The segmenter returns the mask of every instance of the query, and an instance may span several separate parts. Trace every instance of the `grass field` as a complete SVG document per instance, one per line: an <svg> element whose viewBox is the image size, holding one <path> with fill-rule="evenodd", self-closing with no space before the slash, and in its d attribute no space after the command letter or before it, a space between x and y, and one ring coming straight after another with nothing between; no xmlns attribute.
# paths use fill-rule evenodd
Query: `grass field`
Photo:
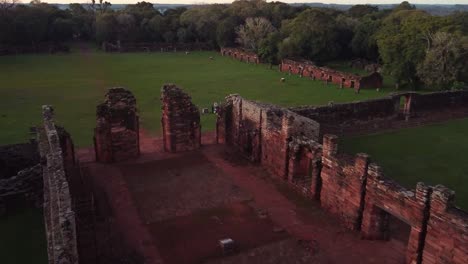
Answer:
<svg viewBox="0 0 468 264"><path fill-rule="evenodd" d="M468 119L460 119L438 124L415 128L403 129L395 132L343 139L341 145L344 151L352 153L363 152L370 154L373 160L382 166L385 174L407 187L414 188L417 182L421 181L431 185L442 184L456 191L456 204L462 208L468 211L468 192L466 188L468 184L468 163L465 155L468 151Z"/></svg>
<svg viewBox="0 0 468 264"><path fill-rule="evenodd" d="M200 107L209 107L214 101L222 101L226 95L237 93L247 98L289 106L311 104L325 104L330 101L341 102L360 100L382 96L386 93L394 91L389 87L380 92L373 90L364 90L355 95L352 89L339 89L334 85L327 86L320 82L279 73L276 68L270 69L265 65L252 65L236 61L227 57L222 57L213 52L173 53L143 53L109 54L93 51L89 52L76 52L64 55L29 55L0 57L0 145L23 141L28 138L28 128L40 122L41 104L52 104L56 108L57 120L71 133L76 146L90 146L92 142L93 130L95 123L95 107L101 101L107 88L114 86L124 86L132 90L137 98L143 128L155 134L160 132L160 88L165 83L175 83L191 94L195 103ZM215 129L214 115L206 115L202 117L203 130ZM279 81L282 76L288 78L284 84ZM211 55L215 60L208 60Z"/></svg>
<svg viewBox="0 0 468 264"><path fill-rule="evenodd" d="M40 264L47 264L47 249L45 233L43 222L42 212L38 209L26 208L28 209L18 209L7 216L0 218L0 258L2 264L27 264L31 263Z"/></svg>

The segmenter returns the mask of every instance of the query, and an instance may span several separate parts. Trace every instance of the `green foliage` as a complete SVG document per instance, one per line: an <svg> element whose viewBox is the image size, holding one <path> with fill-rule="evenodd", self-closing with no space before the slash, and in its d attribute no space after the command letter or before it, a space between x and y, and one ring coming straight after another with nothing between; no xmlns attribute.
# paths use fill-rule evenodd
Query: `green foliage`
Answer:
<svg viewBox="0 0 468 264"><path fill-rule="evenodd" d="M363 16L377 12L378 12L378 8L379 7L366 4L364 5L355 5L351 7L348 11L348 13L351 17L358 18L365 17Z"/></svg>
<svg viewBox="0 0 468 264"><path fill-rule="evenodd" d="M335 14L319 9L308 9L301 13L294 19L284 23L281 30L285 38L280 45L279 52L281 58L299 56L310 59L317 62L322 62L336 58L343 48L339 42L339 28L334 17Z"/></svg>

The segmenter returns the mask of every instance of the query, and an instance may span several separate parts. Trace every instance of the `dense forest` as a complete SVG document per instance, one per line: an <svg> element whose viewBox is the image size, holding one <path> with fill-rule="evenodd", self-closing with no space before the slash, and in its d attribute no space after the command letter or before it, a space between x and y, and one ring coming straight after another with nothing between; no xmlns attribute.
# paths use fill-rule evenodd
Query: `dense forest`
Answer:
<svg viewBox="0 0 468 264"><path fill-rule="evenodd" d="M276 64L281 58L292 57L306 58L320 65L330 61L362 58L381 63L386 74L393 76L399 85L414 88L448 89L464 87L468 81L468 12L455 12L446 16L435 16L416 8L408 2L403 2L392 9L379 10L375 5L355 5L345 11L333 9L291 5L279 2L267 2L263 0L239 0L229 4L218 4L173 8L161 13L149 2L140 2L118 10L112 9L109 2L94 2L88 5L70 4L66 10L35 0L26 5L9 0L0 0L0 47L37 45L41 43L64 43L76 40L80 41L134 43L147 42L170 43L207 43L213 48L238 46L259 54L264 62Z"/></svg>

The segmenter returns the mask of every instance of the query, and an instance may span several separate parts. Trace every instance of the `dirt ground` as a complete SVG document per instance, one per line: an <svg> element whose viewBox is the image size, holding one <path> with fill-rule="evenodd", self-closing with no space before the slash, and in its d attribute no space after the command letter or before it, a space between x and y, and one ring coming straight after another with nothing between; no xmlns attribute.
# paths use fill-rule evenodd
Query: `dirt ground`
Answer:
<svg viewBox="0 0 468 264"><path fill-rule="evenodd" d="M204 263L356 263L404 263L405 244L397 240L383 241L361 240L358 232L351 232L341 227L334 219L323 212L317 203L306 199L289 190L258 166L247 162L225 146L213 144L213 134L203 135L204 146L199 151L171 154L162 152L162 141L141 134L142 155L137 159L117 164L98 164L91 161L92 150L86 149L77 150L81 163L100 190L111 208L114 226L118 227L128 245L145 258L145 263L175 263L179 264ZM224 256L218 242L224 238L233 238L238 248L236 255Z"/></svg>

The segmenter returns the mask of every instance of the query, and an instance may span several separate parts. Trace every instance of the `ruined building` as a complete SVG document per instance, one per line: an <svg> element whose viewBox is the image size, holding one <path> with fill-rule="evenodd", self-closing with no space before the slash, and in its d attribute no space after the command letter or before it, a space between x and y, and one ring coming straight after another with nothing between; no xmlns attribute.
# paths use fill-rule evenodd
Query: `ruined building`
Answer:
<svg viewBox="0 0 468 264"><path fill-rule="evenodd" d="M240 263L234 256L225 254L228 248L215 247L216 241L228 234L237 239L242 260L263 256L261 252L252 253L252 248L275 246L260 263L285 263L266 261L286 255L290 259L306 259L308 263L341 263L345 259L350 263L402 263L392 259L380 259L374 254L391 251L386 256L401 255L405 263L445 263L468 264L468 212L455 207L455 192L441 185L433 186L419 183L411 190L384 176L382 168L365 153L351 154L340 151L338 135L355 135L414 126L468 116L468 91L449 91L424 94L402 93L372 100L325 106L309 106L286 108L252 101L237 95L229 95L220 109L216 123L216 144L201 146L200 118L199 111L186 93L174 85L165 85L162 89L162 139L151 140L154 149L140 156L136 100L130 92L122 88L110 89L103 104L98 105L95 148L74 149L70 134L54 123L52 107L43 106L43 121L35 131L36 138L30 160L25 155L22 159L28 168L21 169L10 166L2 170L18 176L0 180L0 212L7 213L7 200L13 195L43 198L44 215L49 263L105 264L110 263ZM322 209L303 214L298 210L289 210L289 196L271 196L272 182L293 191ZM322 227L333 225L334 221L321 221L317 226L301 223L319 218L320 210L351 232L344 232L338 227L324 230L325 236L320 236ZM404 246L399 250L384 242L397 235L395 224L404 226ZM304 245L305 239L316 239L297 251L291 251L297 244L283 241L292 236ZM268 181L259 178L254 172L264 171ZM348 246L352 244L365 244L364 251ZM345 247L335 249L342 238L347 238ZM260 202L245 193L247 189L252 197L261 197ZM16 148L1 149L7 153ZM260 209L267 206L269 213ZM22 156L19 150L13 155Z"/></svg>
<svg viewBox="0 0 468 264"><path fill-rule="evenodd" d="M251 52L236 48L221 48L221 55L224 56L228 56L234 59L236 59L240 61L250 63L257 64L261 63L258 55L252 52Z"/></svg>
<svg viewBox="0 0 468 264"><path fill-rule="evenodd" d="M310 78L314 80L321 80L325 82L340 85L341 88L345 87L355 89L358 93L360 89L371 88L380 88L383 84L383 77L379 73L375 71L366 76L361 76L353 74L342 72L325 67L318 67L311 61L296 59L293 60L289 59L283 59L279 67L279 71Z"/></svg>
<svg viewBox="0 0 468 264"><path fill-rule="evenodd" d="M105 96L105 101L101 104L97 106L96 115L97 116L94 140L96 159L101 162L116 162L138 156L140 152L139 145L139 119L136 107L136 100L132 93L124 88L111 88Z"/></svg>

